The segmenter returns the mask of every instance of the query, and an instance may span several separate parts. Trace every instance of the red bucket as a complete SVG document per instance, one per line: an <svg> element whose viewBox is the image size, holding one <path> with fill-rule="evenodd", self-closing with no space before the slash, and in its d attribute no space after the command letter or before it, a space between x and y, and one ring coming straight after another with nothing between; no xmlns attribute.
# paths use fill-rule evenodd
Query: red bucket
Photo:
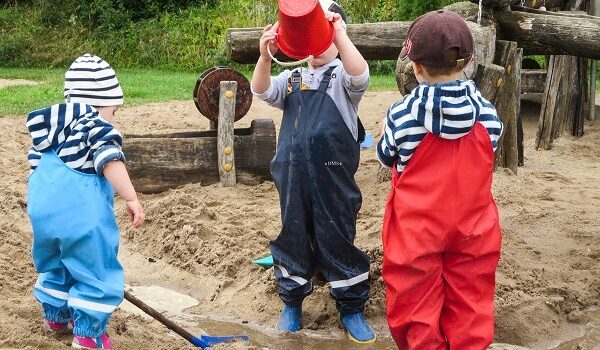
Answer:
<svg viewBox="0 0 600 350"><path fill-rule="evenodd" d="M333 24L326 19L322 8L318 0L278 0L279 10L279 26L277 40L277 45L282 52L289 57L297 59L303 59L311 55L316 57L326 51L333 41L334 31Z"/></svg>

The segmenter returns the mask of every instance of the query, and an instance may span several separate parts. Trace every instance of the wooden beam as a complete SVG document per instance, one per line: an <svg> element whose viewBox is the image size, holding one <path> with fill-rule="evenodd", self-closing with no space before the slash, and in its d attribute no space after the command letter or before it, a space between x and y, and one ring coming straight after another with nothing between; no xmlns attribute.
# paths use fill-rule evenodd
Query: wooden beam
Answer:
<svg viewBox="0 0 600 350"><path fill-rule="evenodd" d="M217 149L217 130L193 131L171 133L133 134L125 135L124 146L128 170L136 189L143 193L157 193L189 183L199 183L205 185L219 182L219 171ZM238 183L254 185L264 181L271 180L270 169L270 162L275 155L276 141L276 131L272 119L254 119L249 128L234 129L234 146L236 154L236 177Z"/></svg>
<svg viewBox="0 0 600 350"><path fill-rule="evenodd" d="M500 26L499 37L504 40L516 41L524 50L526 54L555 55L568 55L591 58L600 59L600 18L586 15L569 16L547 12L543 14L512 11L495 11L493 16Z"/></svg>

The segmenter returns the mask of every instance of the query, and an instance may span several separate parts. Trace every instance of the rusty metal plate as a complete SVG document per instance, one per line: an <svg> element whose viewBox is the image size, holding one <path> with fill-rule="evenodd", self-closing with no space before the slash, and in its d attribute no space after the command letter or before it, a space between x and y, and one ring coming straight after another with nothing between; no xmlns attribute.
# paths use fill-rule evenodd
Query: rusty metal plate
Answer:
<svg viewBox="0 0 600 350"><path fill-rule="evenodd" d="M220 85L220 81L237 81L237 88L235 115L234 120L237 121L246 115L252 103L252 95L249 81L240 73L230 68L224 67L212 67L201 74L198 79L195 87L193 96L195 105L202 115L215 122L218 122L219 107Z"/></svg>

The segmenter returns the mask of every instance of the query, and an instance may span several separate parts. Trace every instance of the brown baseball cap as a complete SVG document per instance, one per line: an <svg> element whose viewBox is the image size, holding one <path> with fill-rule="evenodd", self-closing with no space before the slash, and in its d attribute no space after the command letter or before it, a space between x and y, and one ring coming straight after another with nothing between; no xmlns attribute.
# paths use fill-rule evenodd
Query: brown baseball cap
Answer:
<svg viewBox="0 0 600 350"><path fill-rule="evenodd" d="M473 53L473 38L469 29L464 20L459 16L453 12L445 10L438 10L430 12L419 17L413 22L409 28L407 37L400 54L400 58L404 58L407 56L412 61L426 66L439 68L444 67L455 67L462 68L471 60Z"/></svg>

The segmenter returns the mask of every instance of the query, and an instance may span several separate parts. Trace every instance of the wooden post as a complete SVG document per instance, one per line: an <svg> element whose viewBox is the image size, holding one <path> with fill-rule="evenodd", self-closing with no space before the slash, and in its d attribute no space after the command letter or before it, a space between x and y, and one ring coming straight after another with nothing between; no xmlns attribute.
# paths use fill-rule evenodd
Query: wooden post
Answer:
<svg viewBox="0 0 600 350"><path fill-rule="evenodd" d="M590 109L589 120L595 120L595 105L596 83L596 62L593 60L591 60L590 87Z"/></svg>
<svg viewBox="0 0 600 350"><path fill-rule="evenodd" d="M497 40L495 63L504 67L504 81L501 86L495 104L498 115L501 119L504 125L504 132L498 143L498 148L496 152L496 164L509 169L516 175L520 156L518 151L519 149L518 131L520 108L521 78L521 62L523 53L522 49L519 49L516 42Z"/></svg>
<svg viewBox="0 0 600 350"><path fill-rule="evenodd" d="M233 141L234 131L234 123L236 96L237 90L237 82L233 81L220 81L220 88L219 112L218 123L217 149L220 179L221 184L225 187L230 187L236 185L236 177Z"/></svg>
<svg viewBox="0 0 600 350"><path fill-rule="evenodd" d="M559 136L563 129L569 103L569 98L570 68L574 63L572 57L559 55L561 56L551 56L548 68L546 85L540 113L539 126L536 145L536 149L550 149L552 145L552 141Z"/></svg>

